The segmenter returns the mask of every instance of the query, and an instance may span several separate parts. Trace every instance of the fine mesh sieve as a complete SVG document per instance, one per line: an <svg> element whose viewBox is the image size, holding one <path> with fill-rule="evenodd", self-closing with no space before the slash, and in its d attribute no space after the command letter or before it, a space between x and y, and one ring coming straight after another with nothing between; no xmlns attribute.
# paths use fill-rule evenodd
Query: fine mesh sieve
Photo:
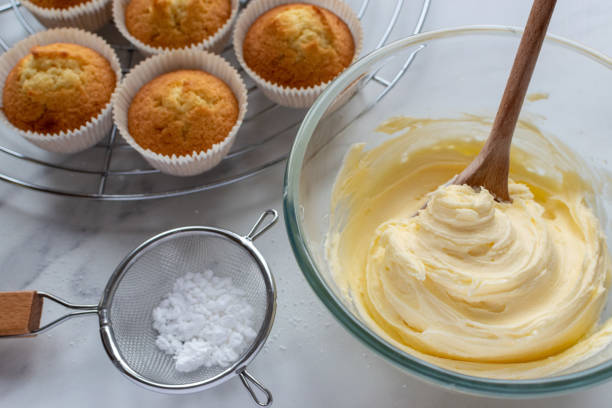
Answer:
<svg viewBox="0 0 612 408"><path fill-rule="evenodd" d="M249 233L244 237L229 231L210 227L183 227L164 232L146 241L124 258L110 278L99 305L74 305L45 292L17 292L0 294L0 308L5 309L5 304L17 304L16 296L31 295L18 303L31 305L24 331L18 332L13 321L5 321L0 316L0 337L30 336L44 332L68 318L87 313L98 313L102 341L109 356L116 367L131 379L148 388L167 393L184 393L206 389L238 375L257 404L268 407L272 401L271 393L246 371L246 367L261 348L270 331L275 316L276 292L273 278L265 261L252 242L276 222L279 216L275 210L267 210L260 217ZM203 367L188 374L174 369L174 359L157 348L155 342L157 335L152 326L152 311L172 289L176 279L190 272L203 272L211 269L218 277L231 277L234 285L244 291L247 300L254 312L252 319L256 337L235 363L227 367L214 366L209 368ZM76 310L38 329L43 297ZM2 316L15 315L3 310ZM12 295L14 300L7 303ZM30 327L34 319L35 327Z"/></svg>

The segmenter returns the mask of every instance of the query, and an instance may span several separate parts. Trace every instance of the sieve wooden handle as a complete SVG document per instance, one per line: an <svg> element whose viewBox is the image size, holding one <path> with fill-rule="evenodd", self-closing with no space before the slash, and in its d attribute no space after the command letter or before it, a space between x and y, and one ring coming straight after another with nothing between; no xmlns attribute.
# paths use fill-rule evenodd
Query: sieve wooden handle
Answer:
<svg viewBox="0 0 612 408"><path fill-rule="evenodd" d="M6 292L0 293L0 336L17 335L27 334L39 328L43 303L42 297L35 291L24 291L20 292Z"/></svg>

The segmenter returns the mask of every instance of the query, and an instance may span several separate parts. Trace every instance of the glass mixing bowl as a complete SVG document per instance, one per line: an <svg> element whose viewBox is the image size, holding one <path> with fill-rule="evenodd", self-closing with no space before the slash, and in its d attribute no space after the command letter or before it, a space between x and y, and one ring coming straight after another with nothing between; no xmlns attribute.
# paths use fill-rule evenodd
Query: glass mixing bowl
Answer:
<svg viewBox="0 0 612 408"><path fill-rule="evenodd" d="M377 145L391 137L374 131L378 124L394 115L434 118L456 117L465 113L494 117L522 32L520 28L479 26L448 29L418 35L398 41L368 55L349 68L326 89L309 111L299 131L287 165L284 208L288 235L301 270L316 293L333 315L354 335L369 347L405 371L445 387L475 393L503 396L524 396L565 392L601 382L612 377L612 346L570 372L562 375L526 380L501 380L469 376L437 367L399 350L367 327L350 300L343 297L333 280L325 256L325 238L329 227L330 197L334 181L348 148L356 142L365 142L367 148ZM595 168L612 174L612 97L612 58L565 39L549 35L543 46L528 93L541 93L539 101L526 101L521 116L530 119L546 134L554 135ZM598 190L599 216L606 234L612 243L612 224L603 218L605 213L612 214L612 182ZM605 320L612 315L612 295L601 316Z"/></svg>

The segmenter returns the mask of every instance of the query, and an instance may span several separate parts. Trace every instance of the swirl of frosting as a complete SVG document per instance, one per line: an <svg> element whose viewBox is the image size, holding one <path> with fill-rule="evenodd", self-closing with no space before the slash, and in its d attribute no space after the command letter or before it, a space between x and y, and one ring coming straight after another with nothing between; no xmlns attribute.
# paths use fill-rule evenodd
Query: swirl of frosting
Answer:
<svg viewBox="0 0 612 408"><path fill-rule="evenodd" d="M495 363L527 362L551 356L573 345L594 326L605 300L608 280L605 244L596 219L582 203L571 207L553 200L545 206L535 201L531 190L524 184L510 183L511 203L498 203L486 189L476 191L468 186L443 186L430 194L428 206L415 217L391 219L380 224L371 240L366 260L363 289L365 305L375 322L392 338L419 351L433 356L465 361Z"/></svg>

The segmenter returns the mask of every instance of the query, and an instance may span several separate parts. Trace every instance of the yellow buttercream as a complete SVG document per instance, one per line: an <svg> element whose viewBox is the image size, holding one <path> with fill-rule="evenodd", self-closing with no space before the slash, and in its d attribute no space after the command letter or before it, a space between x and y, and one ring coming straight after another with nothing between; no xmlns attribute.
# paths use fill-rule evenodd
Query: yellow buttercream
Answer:
<svg viewBox="0 0 612 408"><path fill-rule="evenodd" d="M483 143L473 137L485 137L489 124L477 118L435 121L395 118L379 130L390 134L408 126L408 132L368 151L361 145L354 146L346 158L333 190L331 224L327 245L328 260L336 280L369 326L396 346L420 358L446 368L474 375L498 378L530 378L557 374L589 358L610 344L612 337L612 322L596 327L610 284L610 261L604 236L597 219L587 203L594 194L571 167L581 167L566 152L545 140L534 126L523 122L517 128L517 138L531 142L532 153L514 147L512 155L510 191L513 203L499 203L484 189L477 191L467 186L441 186L469 163ZM427 208L419 210L428 199Z"/></svg>

